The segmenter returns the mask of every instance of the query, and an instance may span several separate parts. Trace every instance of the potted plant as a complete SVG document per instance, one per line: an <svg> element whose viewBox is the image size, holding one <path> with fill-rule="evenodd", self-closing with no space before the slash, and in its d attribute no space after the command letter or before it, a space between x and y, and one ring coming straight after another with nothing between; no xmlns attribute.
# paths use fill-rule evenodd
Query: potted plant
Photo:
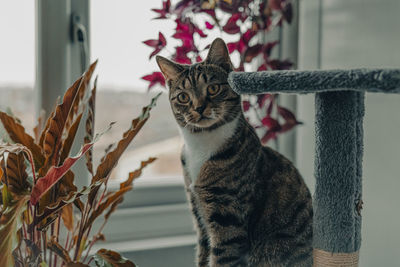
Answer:
<svg viewBox="0 0 400 267"><path fill-rule="evenodd" d="M93 259L97 266L136 266L115 251L101 249L92 257L90 251L94 243L105 239L102 231L110 216L122 201L124 194L132 189L132 182L141 175L142 169L156 159L152 158L142 162L138 169L130 173L127 179L120 184L119 190L112 192L107 187L109 177L125 150L149 118L151 110L159 95L154 98L148 106L144 107L140 116L133 120L131 126L123 135L122 139L107 151L94 171L91 149L102 133L94 135L96 84L89 91L90 81L97 62L94 62L89 68L65 93L61 102L55 107L45 124L41 118L38 125L34 130L34 137L27 134L17 118L0 110L0 119L11 143L0 142L0 183L1 189L0 212L0 266L69 266L87 266ZM78 189L74 181L84 177L76 177L71 168L84 155L91 179L88 186ZM74 140L84 113L87 112L85 140ZM105 220L97 233L92 233L92 224L103 215ZM74 141L82 145L80 152L74 156L69 156Z"/></svg>

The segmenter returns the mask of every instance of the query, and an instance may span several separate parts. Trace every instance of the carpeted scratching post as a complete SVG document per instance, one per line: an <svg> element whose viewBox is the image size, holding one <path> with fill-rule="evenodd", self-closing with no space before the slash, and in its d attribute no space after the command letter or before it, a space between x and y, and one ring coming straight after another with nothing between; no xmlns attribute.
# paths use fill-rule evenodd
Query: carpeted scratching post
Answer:
<svg viewBox="0 0 400 267"><path fill-rule="evenodd" d="M400 70L388 69L356 69L350 70L283 71L271 71L243 73L233 72L229 75L229 83L238 94L285 93L300 94L315 93L316 123L316 149L315 170L316 186L313 203L314 207L314 266L320 267L341 266L358 266L358 253L361 243L361 226L362 184L363 130L364 102L364 92L400 93Z"/></svg>

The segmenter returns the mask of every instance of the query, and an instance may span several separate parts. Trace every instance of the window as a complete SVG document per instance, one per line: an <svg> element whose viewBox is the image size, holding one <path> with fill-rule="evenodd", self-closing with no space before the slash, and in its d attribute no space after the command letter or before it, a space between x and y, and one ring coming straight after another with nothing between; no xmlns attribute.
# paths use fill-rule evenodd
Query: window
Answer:
<svg viewBox="0 0 400 267"><path fill-rule="evenodd" d="M35 123L34 112L35 108L32 100L34 93L33 89L35 72L34 71L35 48L34 39L34 1L27 2L18 0L17 1L7 0L1 1L0 6L0 35L2 39L0 46L0 110L11 110L15 116L22 120L28 132L31 133Z"/></svg>
<svg viewBox="0 0 400 267"><path fill-rule="evenodd" d="M91 2L91 50L93 59L99 59L98 70L99 76L97 104L97 116L96 127L98 132L105 128L110 121L118 121L110 132L103 136L96 147L101 153L110 143L120 139L123 132L129 127L131 120L141 112L141 108L148 103L155 92L147 92L147 84L140 78L157 69L154 58L149 62L150 49L141 42L144 40L154 38L160 30L167 34L172 33L173 23L165 21L150 20L155 15L150 9L162 5L159 0L137 2L128 0L120 1L116 4L105 0ZM182 145L166 94L160 97L156 107L152 110L150 119L125 153L118 166L112 175L111 180L116 183L126 178L128 173L150 156L156 156L158 160L146 168L141 178L137 181L138 185L169 183L182 184L182 171L180 167L180 150Z"/></svg>

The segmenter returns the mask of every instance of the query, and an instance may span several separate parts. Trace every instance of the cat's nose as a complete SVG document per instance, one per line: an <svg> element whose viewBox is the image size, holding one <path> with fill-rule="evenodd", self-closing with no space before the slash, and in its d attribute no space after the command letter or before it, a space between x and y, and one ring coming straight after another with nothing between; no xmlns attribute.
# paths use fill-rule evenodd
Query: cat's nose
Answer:
<svg viewBox="0 0 400 267"><path fill-rule="evenodd" d="M205 105L201 106L200 106L196 108L195 107L195 111L199 113L200 114L202 114L205 109Z"/></svg>

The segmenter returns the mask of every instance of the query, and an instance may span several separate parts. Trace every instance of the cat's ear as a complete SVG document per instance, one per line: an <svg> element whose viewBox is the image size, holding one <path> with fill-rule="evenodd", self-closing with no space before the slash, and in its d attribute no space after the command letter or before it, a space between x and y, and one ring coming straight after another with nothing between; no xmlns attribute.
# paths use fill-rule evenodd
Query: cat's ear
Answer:
<svg viewBox="0 0 400 267"><path fill-rule="evenodd" d="M176 79L179 74L184 70L184 67L181 65L165 58L161 56L156 56L156 60L158 65L166 80L172 80Z"/></svg>
<svg viewBox="0 0 400 267"><path fill-rule="evenodd" d="M212 43L209 50L207 57L205 61L206 64L212 64L217 65L221 67L228 72L232 71L233 70L233 66L230 59L229 54L227 47L225 43L221 38L216 38Z"/></svg>

